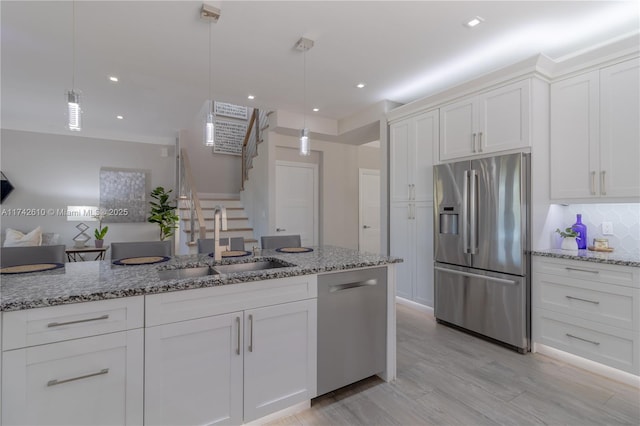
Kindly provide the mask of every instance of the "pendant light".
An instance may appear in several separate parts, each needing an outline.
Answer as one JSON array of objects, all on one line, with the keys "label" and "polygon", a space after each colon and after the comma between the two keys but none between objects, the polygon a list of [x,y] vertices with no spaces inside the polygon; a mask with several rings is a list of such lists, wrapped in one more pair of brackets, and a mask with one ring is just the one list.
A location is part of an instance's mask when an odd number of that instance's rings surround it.
[{"label": "pendant light", "polygon": [[72,89],[67,91],[67,104],[68,122],[67,126],[70,131],[81,131],[81,112],[82,114],[79,98],[79,93],[75,89],[75,58],[76,54],[75,41],[75,1],[72,2]]},{"label": "pendant light", "polygon": [[309,137],[309,130],[306,124],[306,52],[314,45],[314,41],[303,37],[296,43],[296,49],[303,51],[303,128],[301,129],[299,143],[299,154],[302,156],[308,156],[311,154]]},{"label": "pendant light", "polygon": [[217,22],[220,16],[220,10],[209,5],[203,4],[201,11],[201,18],[207,20],[209,23],[208,46],[209,64],[209,97],[207,111],[204,124],[204,135],[203,142],[206,147],[211,147],[215,146],[215,105],[212,96],[211,87],[212,75],[211,71],[212,67],[212,43],[211,39],[212,33],[212,25]]}]

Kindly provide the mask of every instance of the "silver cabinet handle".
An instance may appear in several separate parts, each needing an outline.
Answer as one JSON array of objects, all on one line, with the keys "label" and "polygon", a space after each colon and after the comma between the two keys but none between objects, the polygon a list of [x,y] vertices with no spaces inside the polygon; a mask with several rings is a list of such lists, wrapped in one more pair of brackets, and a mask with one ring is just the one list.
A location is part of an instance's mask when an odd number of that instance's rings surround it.
[{"label": "silver cabinet handle", "polygon": [[600,192],[601,190],[601,195],[606,195],[606,188],[605,183],[606,171],[602,170],[604,171],[601,171],[601,185]]},{"label": "silver cabinet handle", "polygon": [[590,189],[591,195],[596,195],[595,184],[595,177],[596,173],[595,171],[591,171],[590,174],[591,174],[591,178]]},{"label": "silver cabinet handle", "polygon": [[479,133],[478,142],[478,152],[482,152],[482,137],[483,133],[481,132]]},{"label": "silver cabinet handle", "polygon": [[95,321],[108,319],[110,315],[106,314],[99,317],[85,319],[63,322],[55,322],[49,323],[48,322],[47,327],[54,327],[81,323]]},{"label": "silver cabinet handle", "polygon": [[367,286],[373,286],[378,284],[377,279],[368,279],[370,280],[347,283],[332,285],[329,291],[331,293],[338,291],[346,290],[348,289]]},{"label": "silver cabinet handle", "polygon": [[249,318],[250,326],[250,340],[248,350],[249,348],[249,352],[253,352],[253,315],[250,314],[248,318]]},{"label": "silver cabinet handle", "polygon": [[109,368],[105,368],[97,372],[88,374],[67,379],[57,380],[59,379],[54,379],[47,382],[48,387],[62,384],[83,379],[106,374],[109,372]]},{"label": "silver cabinet handle", "polygon": [[566,295],[565,297],[568,299],[581,301],[594,304],[597,305],[599,304],[599,301],[594,301],[586,299]]},{"label": "silver cabinet handle", "polygon": [[473,133],[472,136],[472,152],[475,153],[476,153],[476,138],[477,134],[475,133]]},{"label": "silver cabinet handle", "polygon": [[236,317],[237,333],[237,343],[236,354],[239,355],[240,355],[241,336],[240,325],[240,317]]},{"label": "silver cabinet handle", "polygon": [[407,184],[407,199],[410,200],[411,200],[411,184]]},{"label": "silver cabinet handle", "polygon": [[567,333],[566,332],[566,336],[571,338],[579,340],[590,343],[596,345],[600,345],[600,342],[595,341],[583,338]]},{"label": "silver cabinet handle", "polygon": [[575,271],[584,272],[588,273],[599,274],[599,271],[597,270],[582,269],[578,268],[566,267],[564,268],[568,271]]},{"label": "silver cabinet handle", "polygon": [[283,228],[276,228],[276,232],[283,232],[287,230]]}]

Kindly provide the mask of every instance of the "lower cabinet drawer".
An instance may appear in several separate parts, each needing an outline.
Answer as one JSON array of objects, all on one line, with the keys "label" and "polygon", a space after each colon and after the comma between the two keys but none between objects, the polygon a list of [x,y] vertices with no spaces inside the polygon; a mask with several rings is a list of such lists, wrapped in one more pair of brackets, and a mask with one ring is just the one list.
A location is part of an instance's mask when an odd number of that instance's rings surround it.
[{"label": "lower cabinet drawer", "polygon": [[539,343],[565,351],[636,375],[640,374],[639,350],[640,332],[636,331],[625,330],[543,309],[535,308],[532,312],[532,332],[534,342]]},{"label": "lower cabinet drawer", "polygon": [[542,308],[592,321],[636,331],[640,330],[640,290],[628,287],[598,283],[546,274],[535,274],[532,289],[532,307],[537,308]]},{"label": "lower cabinet drawer", "polygon": [[144,296],[136,296],[64,305],[7,312],[3,313],[2,351],[74,339],[144,327]]}]

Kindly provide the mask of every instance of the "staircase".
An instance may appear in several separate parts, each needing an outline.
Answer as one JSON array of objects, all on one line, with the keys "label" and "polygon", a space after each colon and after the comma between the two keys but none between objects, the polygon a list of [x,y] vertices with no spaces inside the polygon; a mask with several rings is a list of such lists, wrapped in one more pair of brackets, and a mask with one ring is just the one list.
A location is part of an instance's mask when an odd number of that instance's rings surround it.
[{"label": "staircase", "polygon": [[214,238],[214,220],[213,222],[214,207],[220,205],[225,206],[227,213],[227,230],[220,233],[220,238],[243,237],[245,241],[245,249],[251,251],[254,246],[259,246],[258,241],[254,238],[253,229],[250,225],[239,196],[235,197],[199,197],[200,204],[206,231],[206,236],[202,237],[198,235],[198,223],[195,224],[195,230],[196,234],[192,243],[190,236],[192,231],[190,228],[190,210],[187,205],[179,207],[179,215],[181,219],[181,228],[187,237],[187,245],[192,248],[190,252],[197,253],[197,239],[202,238]]}]

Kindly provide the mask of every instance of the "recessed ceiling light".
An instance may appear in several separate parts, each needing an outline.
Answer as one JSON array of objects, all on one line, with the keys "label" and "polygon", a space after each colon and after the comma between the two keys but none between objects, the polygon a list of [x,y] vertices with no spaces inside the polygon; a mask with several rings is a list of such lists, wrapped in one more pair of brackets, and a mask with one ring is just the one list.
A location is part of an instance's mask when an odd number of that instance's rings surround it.
[{"label": "recessed ceiling light", "polygon": [[114,76],[109,76],[109,80],[113,82],[117,82],[119,81],[118,77]]},{"label": "recessed ceiling light", "polygon": [[483,22],[484,22],[484,19],[478,16],[474,17],[475,18],[470,19],[464,23],[464,25],[470,28],[472,28],[478,25]]},{"label": "recessed ceiling light", "polygon": [[362,83],[357,83],[356,86],[357,88],[361,88],[360,89],[365,87],[366,85],[365,83],[361,82]]},{"label": "recessed ceiling light", "polygon": [[254,100],[255,98],[255,96],[253,95],[248,95],[247,99],[248,98],[250,100]]},{"label": "recessed ceiling light", "polygon": [[319,110],[319,108],[313,108],[314,113],[315,112],[318,112]]},{"label": "recessed ceiling light", "polygon": [[117,115],[116,118],[120,120],[122,120],[124,117],[121,115]]}]

